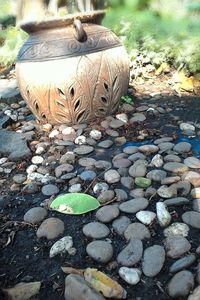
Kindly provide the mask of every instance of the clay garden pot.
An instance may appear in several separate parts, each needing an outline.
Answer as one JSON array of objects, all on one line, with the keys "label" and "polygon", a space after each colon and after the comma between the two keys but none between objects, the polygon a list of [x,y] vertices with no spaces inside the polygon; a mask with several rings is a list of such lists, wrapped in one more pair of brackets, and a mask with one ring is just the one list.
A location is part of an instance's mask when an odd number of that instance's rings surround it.
[{"label": "clay garden pot", "polygon": [[71,125],[77,123],[87,122],[106,115],[113,114],[116,110],[119,104],[121,96],[126,94],[129,81],[129,61],[128,56],[124,47],[114,33],[104,27],[99,25],[104,15],[104,11],[95,11],[90,13],[83,13],[75,15],[69,15],[63,18],[46,20],[38,23],[34,22],[23,24],[22,29],[29,33],[29,37],[20,50],[17,60],[16,67],[16,73],[21,94],[38,120],[42,123],[60,124],[61,123]]}]

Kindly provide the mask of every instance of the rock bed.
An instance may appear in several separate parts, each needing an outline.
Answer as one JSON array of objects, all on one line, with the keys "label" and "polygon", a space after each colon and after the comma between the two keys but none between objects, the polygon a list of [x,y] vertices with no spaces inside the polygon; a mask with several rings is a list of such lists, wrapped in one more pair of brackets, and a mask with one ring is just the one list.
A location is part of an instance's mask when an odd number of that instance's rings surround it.
[{"label": "rock bed", "polygon": [[[0,138],[2,142],[0,146],[0,185],[2,192],[0,200],[2,224],[1,254],[0,263],[4,265],[0,278],[2,287],[6,288],[23,281],[29,282],[41,280],[43,285],[38,299],[64,299],[64,289],[66,299],[74,299],[73,293],[79,293],[78,299],[83,299],[81,288],[89,288],[93,299],[104,299],[88,286],[84,280],[74,275],[68,276],[64,285],[65,274],[61,271],[61,266],[71,266],[75,268],[95,267],[109,275],[123,286],[127,293],[126,299],[168,299],[181,297],[185,300],[194,289],[194,295],[189,296],[189,300],[200,299],[199,231],[200,227],[200,160],[194,156],[191,143],[177,140],[176,133],[178,129],[187,137],[200,135],[200,123],[178,118],[173,104],[159,105],[152,101],[138,102],[133,106],[124,104],[115,116],[110,116],[89,125],[83,124],[70,127],[63,125],[53,127],[48,124],[40,126],[33,120],[28,109],[23,101],[2,107],[3,114],[1,120]],[[97,211],[81,216],[69,216],[48,210],[50,201],[58,194],[67,192],[86,192],[96,197],[102,205]]]}]

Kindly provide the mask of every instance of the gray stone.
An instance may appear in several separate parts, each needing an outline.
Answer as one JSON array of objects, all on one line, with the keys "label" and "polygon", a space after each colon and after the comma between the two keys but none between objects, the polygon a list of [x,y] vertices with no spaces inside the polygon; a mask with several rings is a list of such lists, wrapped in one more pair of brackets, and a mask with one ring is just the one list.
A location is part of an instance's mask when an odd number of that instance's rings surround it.
[{"label": "gray stone", "polygon": [[174,223],[165,229],[164,230],[164,235],[165,237],[174,236],[178,236],[176,235],[186,237],[188,236],[189,228],[185,223],[180,223],[176,222]]},{"label": "gray stone", "polygon": [[105,169],[109,169],[113,166],[112,165],[110,162],[102,160],[98,160],[100,161],[96,161],[94,165],[95,165],[95,168],[99,169],[103,169],[101,170]]},{"label": "gray stone", "polygon": [[82,276],[74,274],[71,274],[67,276],[65,280],[65,300],[73,300],[77,299],[82,300],[105,300],[101,293],[98,292],[94,289],[92,287]]},{"label": "gray stone", "polygon": [[188,295],[193,288],[194,286],[194,278],[192,273],[188,271],[181,271],[179,272],[173,276],[168,285],[167,288],[169,296],[173,298],[185,297],[188,296]]},{"label": "gray stone", "polygon": [[182,216],[182,218],[183,222],[190,226],[195,228],[200,229],[200,214],[199,212],[189,211],[187,212],[185,212]]},{"label": "gray stone", "polygon": [[39,228],[38,229],[36,233],[37,237],[40,238],[46,237],[49,240],[55,239],[56,238],[63,234],[64,230],[64,222],[57,218],[52,217],[43,221]]},{"label": "gray stone", "polygon": [[5,115],[4,114],[1,118],[0,116],[0,129],[5,128],[10,125],[11,125],[13,121],[9,116]]},{"label": "gray stone", "polygon": [[153,170],[149,172],[148,172],[146,177],[149,179],[153,180],[154,181],[159,182],[165,178],[166,178],[167,174],[166,172],[162,170],[159,170],[155,169],[157,170]]},{"label": "gray stone", "polygon": [[119,253],[117,257],[117,261],[120,265],[128,267],[134,266],[136,264],[141,260],[143,253],[143,245],[141,240],[136,239],[132,239],[124,249]]},{"label": "gray stone", "polygon": [[153,222],[156,217],[156,214],[154,212],[150,211],[140,211],[136,213],[136,216],[139,221],[145,225],[149,225]]},{"label": "gray stone", "polygon": [[158,146],[154,145],[143,145],[139,147],[139,151],[143,152],[141,153],[145,153],[152,154],[158,152],[159,149]]},{"label": "gray stone", "polygon": [[196,258],[194,254],[189,254],[191,255],[188,255],[174,262],[169,269],[169,272],[174,273],[175,273],[182,270],[183,269],[191,266],[196,260]]},{"label": "gray stone", "polygon": [[172,154],[170,154],[164,157],[164,161],[169,162],[176,162],[180,163],[181,162],[181,158],[179,156]]},{"label": "gray stone", "polygon": [[139,269],[133,268],[121,267],[119,270],[119,274],[122,279],[126,282],[131,285],[136,285],[140,280],[141,275],[141,271]]},{"label": "gray stone", "polygon": [[105,204],[108,203],[114,199],[115,195],[114,191],[112,190],[108,190],[106,191],[102,191],[98,197],[97,199],[101,204]]},{"label": "gray stone", "polygon": [[178,258],[189,251],[191,249],[191,245],[185,237],[181,236],[170,236],[166,238],[165,243],[165,247],[167,252],[167,256],[173,258]]},{"label": "gray stone", "polygon": [[125,158],[120,158],[122,159],[117,159],[113,161],[113,167],[118,168],[127,168],[131,166],[132,162],[130,160]]},{"label": "gray stone", "polygon": [[164,170],[177,174],[182,174],[188,171],[188,167],[185,165],[181,163],[174,162],[170,162],[168,163],[167,163],[163,166]]},{"label": "gray stone", "polygon": [[146,156],[143,154],[139,152],[138,152],[136,153],[135,153],[129,156],[128,159],[133,162],[137,161],[138,160],[145,160]]},{"label": "gray stone", "polygon": [[192,197],[197,199],[200,198],[200,187],[197,187],[191,190],[191,195]]},{"label": "gray stone", "polygon": [[144,225],[140,223],[135,222],[135,223],[130,224],[127,228],[124,233],[124,235],[127,240],[136,239],[142,240],[145,239],[150,239],[151,235],[151,234],[148,228]]},{"label": "gray stone", "polygon": [[109,228],[104,224],[97,222],[92,222],[85,225],[84,225],[83,229],[83,233],[88,237],[94,238],[95,239],[99,239],[104,238],[108,236],[110,232]]},{"label": "gray stone", "polygon": [[169,142],[173,141],[173,138],[169,137],[163,137],[165,138],[160,138],[155,140],[154,143],[156,145],[167,142]]},{"label": "gray stone", "polygon": [[100,209],[99,208],[96,214],[96,218],[101,222],[104,223],[108,223],[117,218],[119,214],[119,210],[117,206],[115,205],[109,205],[102,207]]},{"label": "gray stone", "polygon": [[21,134],[17,133],[13,131],[1,130],[0,133],[0,154],[5,155],[9,155],[9,160],[14,161],[23,161],[26,159],[31,157],[31,152],[29,148],[27,147],[27,143],[26,141]]},{"label": "gray stone", "polygon": [[120,211],[128,213],[135,213],[146,208],[149,204],[148,200],[144,198],[136,198],[122,203],[119,207]]},{"label": "gray stone", "polygon": [[[200,261],[197,266],[196,279],[199,285],[200,283]],[[197,252],[197,254],[198,254],[198,253]]]},{"label": "gray stone", "polygon": [[177,190],[171,186],[169,187],[165,185],[162,186],[157,190],[157,194],[162,198],[172,198],[172,197],[177,195]]},{"label": "gray stone", "polygon": [[194,157],[189,157],[185,159],[184,162],[185,165],[192,169],[200,169],[200,160],[198,158]]},{"label": "gray stone", "polygon": [[13,181],[18,184],[22,184],[26,179],[27,178],[25,174],[17,174],[13,176]]},{"label": "gray stone", "polygon": [[124,190],[120,189],[115,189],[114,192],[115,190],[116,197],[117,199],[115,200],[120,201],[126,201],[128,199],[128,195],[127,194]]},{"label": "gray stone", "polygon": [[145,189],[140,188],[136,188],[132,190],[131,190],[129,194],[130,197],[135,198],[144,198],[144,193],[145,195],[144,190]]},{"label": "gray stone", "polygon": [[181,206],[186,205],[190,202],[189,199],[182,197],[175,197],[177,198],[173,198],[165,200],[164,203],[168,206]]},{"label": "gray stone", "polygon": [[186,142],[181,142],[177,144],[176,144],[173,149],[175,152],[182,154],[182,153],[186,153],[190,151],[192,147],[190,143]]},{"label": "gray stone", "polygon": [[107,170],[109,171],[105,172],[104,176],[104,180],[110,184],[116,183],[120,181],[120,177],[119,173],[115,170],[111,169],[112,170]]},{"label": "gray stone", "polygon": [[52,184],[47,184],[49,185],[45,185],[42,187],[42,191],[43,195],[48,196],[50,196],[55,195],[59,193],[59,188],[56,186]]},{"label": "gray stone", "polygon": [[147,170],[146,164],[145,161],[141,161],[139,160],[135,162],[129,169],[129,175],[133,177],[145,177]]},{"label": "gray stone", "polygon": [[175,183],[176,183],[182,179],[178,176],[170,176],[172,177],[167,177],[161,180],[161,185],[169,185]]},{"label": "gray stone", "polygon": [[191,295],[189,295],[188,300],[199,300],[200,298],[200,286],[196,287]]},{"label": "gray stone", "polygon": [[193,210],[194,210],[199,213],[200,213],[200,199],[194,199],[192,203],[193,205]]},{"label": "gray stone", "polygon": [[80,180],[87,181],[92,181],[95,177],[96,179],[96,175],[97,176],[95,172],[90,170],[86,170],[84,171],[78,176],[82,179]]},{"label": "gray stone", "polygon": [[127,176],[125,177],[121,177],[121,184],[125,187],[130,190],[131,189],[134,187],[134,181],[132,177]]},{"label": "gray stone", "polygon": [[47,210],[45,208],[39,207],[34,207],[27,211],[25,215],[24,216],[24,222],[32,224],[37,224],[44,220],[46,218],[47,214]]},{"label": "gray stone", "polygon": [[165,252],[164,248],[158,245],[155,245],[145,249],[144,254],[144,256],[142,266],[143,272],[146,276],[151,277],[153,277],[157,275],[161,270],[164,264],[165,260]]},{"label": "gray stone", "polygon": [[55,168],[55,174],[57,178],[61,177],[63,174],[64,173],[70,173],[74,168],[74,166],[70,164],[66,163],[65,164],[59,165],[59,166]]},{"label": "gray stone", "polygon": [[124,216],[122,216],[117,219],[113,221],[112,226],[114,230],[117,234],[122,235],[124,234],[124,232],[131,223],[131,221],[128,217]]},{"label": "gray stone", "polygon": [[185,123],[181,123],[180,125],[180,129],[183,131],[189,131],[187,130],[191,131],[195,131],[195,126],[191,125],[193,124]]},{"label": "gray stone", "polygon": [[6,103],[8,104],[15,103],[18,101],[20,94],[19,95],[19,90],[18,85],[16,79],[1,79],[0,82],[0,97],[1,101]]},{"label": "gray stone", "polygon": [[110,122],[109,126],[114,129],[117,129],[124,126],[125,123],[123,121],[115,119],[114,119]]},{"label": "gray stone", "polygon": [[86,250],[87,253],[91,258],[99,263],[107,263],[112,259],[113,253],[113,249],[112,245],[108,242],[102,241],[93,241],[87,245]]},{"label": "gray stone", "polygon": [[134,146],[128,146],[124,148],[123,151],[125,153],[130,155],[138,152],[138,147]]},{"label": "gray stone", "polygon": [[160,150],[159,152],[162,153],[166,151],[167,151],[171,150],[174,146],[174,143],[168,142],[165,142],[158,144],[158,146]]},{"label": "gray stone", "polygon": [[75,153],[79,155],[86,155],[94,151],[94,147],[90,146],[83,145],[74,149],[74,153]]},{"label": "gray stone", "polygon": [[82,157],[84,158],[80,158],[78,161],[78,164],[84,167],[90,167],[95,165],[96,160],[92,158]]},{"label": "gray stone", "polygon": [[33,194],[38,192],[39,190],[39,186],[34,182],[30,183],[29,183],[24,186],[22,190],[22,193],[29,194]]},{"label": "gray stone", "polygon": [[118,137],[119,135],[120,134],[116,131],[111,129],[106,129],[106,134],[112,137]]},{"label": "gray stone", "polygon": [[169,187],[176,189],[178,194],[181,196],[186,196],[190,193],[191,189],[191,184],[187,181],[180,181],[178,182],[173,184]]},{"label": "gray stone", "polygon": [[103,141],[99,143],[98,142],[98,147],[100,147],[106,149],[110,148],[113,144],[113,141],[111,140],[105,140]]},{"label": "gray stone", "polygon": [[156,154],[152,159],[151,161],[151,165],[157,167],[158,168],[162,167],[164,163],[163,158],[160,154]]},{"label": "gray stone", "polygon": [[145,115],[141,113],[134,113],[132,118],[130,119],[130,123],[135,123],[138,122],[136,123],[144,122],[146,119]]}]

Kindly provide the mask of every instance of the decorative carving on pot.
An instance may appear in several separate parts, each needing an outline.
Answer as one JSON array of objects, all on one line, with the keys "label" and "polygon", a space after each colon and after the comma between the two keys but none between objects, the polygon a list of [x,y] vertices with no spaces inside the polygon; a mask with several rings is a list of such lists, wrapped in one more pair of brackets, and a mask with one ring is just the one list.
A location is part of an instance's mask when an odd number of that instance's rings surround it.
[{"label": "decorative carving on pot", "polygon": [[77,15],[69,15],[65,18],[55,20],[54,19],[37,23],[27,23],[21,26],[25,31],[29,33],[29,38],[22,47],[18,55],[16,66],[16,72],[21,94],[39,121],[43,123],[59,124],[60,123],[71,124],[87,122],[106,115],[114,113],[118,107],[121,96],[127,93],[129,78],[129,61],[126,51],[115,34],[105,27],[98,25],[104,14],[102,11],[95,11],[90,14],[84,13]]}]

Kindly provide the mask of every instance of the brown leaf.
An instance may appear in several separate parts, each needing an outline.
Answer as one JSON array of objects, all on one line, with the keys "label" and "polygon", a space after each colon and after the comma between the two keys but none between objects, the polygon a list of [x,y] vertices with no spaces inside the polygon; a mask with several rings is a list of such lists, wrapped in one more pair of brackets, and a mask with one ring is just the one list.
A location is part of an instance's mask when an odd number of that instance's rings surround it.
[{"label": "brown leaf", "polygon": [[66,274],[75,274],[83,276],[85,270],[83,269],[76,269],[72,267],[61,267],[62,271]]},{"label": "brown leaf", "polygon": [[6,293],[10,300],[27,300],[33,296],[39,293],[40,288],[41,286],[41,282],[37,281],[39,282],[34,282],[26,283],[22,282],[15,285],[14,287],[2,290]]}]

